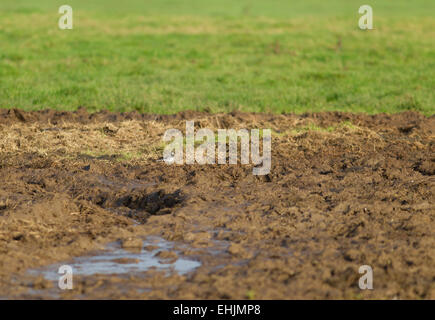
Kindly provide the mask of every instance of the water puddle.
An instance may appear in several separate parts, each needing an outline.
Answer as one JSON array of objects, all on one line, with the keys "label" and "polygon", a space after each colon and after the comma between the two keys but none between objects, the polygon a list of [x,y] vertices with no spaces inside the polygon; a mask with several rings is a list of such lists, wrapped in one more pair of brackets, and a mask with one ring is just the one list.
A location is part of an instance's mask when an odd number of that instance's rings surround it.
[{"label": "water puddle", "polygon": [[[58,273],[59,267],[63,265],[68,265],[72,267],[73,275],[89,276],[99,274],[108,274],[124,275],[143,272],[153,268],[157,270],[172,271],[182,275],[193,271],[201,265],[200,262],[186,258],[178,257],[175,261],[168,260],[166,261],[157,256],[159,252],[169,250],[173,251],[174,244],[161,238],[153,237],[146,240],[142,249],[136,252],[132,252],[122,249],[118,243],[110,244],[105,251],[95,255],[78,257],[69,262],[57,263],[41,269],[36,269],[28,271],[29,275],[37,276],[41,275],[46,279],[52,281],[57,281],[60,275]],[[153,247],[153,250],[144,249],[149,246]]]},{"label": "water puddle", "polygon": [[[100,279],[117,277],[126,279],[128,285],[120,286],[115,282],[107,284],[120,292],[134,290],[138,293],[152,291],[152,285],[148,285],[148,281],[152,274],[144,273],[149,270],[162,271],[168,276],[175,274],[183,275],[193,272],[202,265],[209,266],[216,270],[232,262],[231,255],[227,252],[229,244],[226,240],[205,241],[207,245],[197,241],[192,243],[172,242],[159,237],[147,237],[143,242],[142,247],[135,250],[123,249],[119,242],[111,243],[102,251],[90,252],[89,255],[77,257],[70,260],[35,269],[28,270],[27,274],[33,277],[42,277],[53,284],[42,288],[29,286],[23,297],[32,299],[39,298],[57,299],[61,298],[62,291],[58,286],[58,281],[63,274],[58,273],[60,267],[66,265],[72,267],[73,279],[77,276],[92,279]],[[130,276],[135,276],[139,283],[129,283]],[[215,258],[218,254],[220,258],[220,263],[216,265]],[[81,298],[81,293],[77,292],[77,297]]]}]

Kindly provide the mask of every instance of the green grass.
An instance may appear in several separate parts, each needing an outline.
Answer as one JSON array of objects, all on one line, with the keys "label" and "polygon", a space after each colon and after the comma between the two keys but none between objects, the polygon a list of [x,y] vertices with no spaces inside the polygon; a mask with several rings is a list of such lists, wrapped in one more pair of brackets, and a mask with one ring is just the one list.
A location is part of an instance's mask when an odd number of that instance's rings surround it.
[{"label": "green grass", "polygon": [[[154,113],[172,113],[186,109],[217,111],[242,110],[246,111],[295,112],[333,110],[371,113],[416,110],[431,116],[435,109],[435,1],[380,0],[367,2],[374,8],[374,31],[358,30],[358,7],[366,2],[351,0],[306,0],[302,1],[266,0],[124,0],[71,0],[67,1],[1,0],[0,5],[0,107],[9,108],[15,107],[31,110],[47,108],[73,110],[80,106],[93,110],[107,109],[121,111],[135,110]],[[58,7],[66,2],[74,8],[74,30],[58,30]]]}]

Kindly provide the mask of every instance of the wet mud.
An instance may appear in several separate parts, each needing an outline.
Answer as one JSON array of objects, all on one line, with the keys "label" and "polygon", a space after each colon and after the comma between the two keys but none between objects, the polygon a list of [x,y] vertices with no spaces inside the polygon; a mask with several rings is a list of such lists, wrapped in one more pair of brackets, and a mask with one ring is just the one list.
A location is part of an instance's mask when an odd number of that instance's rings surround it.
[{"label": "wet mud", "polygon": [[[390,115],[373,115],[334,113],[272,115],[234,112],[229,114],[211,114],[188,111],[173,115],[156,115],[102,112],[89,114],[83,108],[75,112],[43,111],[28,112],[2,109],[0,115],[0,298],[27,299],[79,298],[84,299],[258,299],[435,299],[435,118],[412,112]],[[170,128],[184,129],[186,120],[194,120],[196,128],[272,129],[272,166],[269,175],[257,176],[252,174],[252,165],[169,165],[162,161],[164,131]],[[76,270],[73,290],[58,289],[58,267],[64,264],[71,265]],[[370,265],[373,270],[373,290],[361,290],[358,286],[360,265]]]}]

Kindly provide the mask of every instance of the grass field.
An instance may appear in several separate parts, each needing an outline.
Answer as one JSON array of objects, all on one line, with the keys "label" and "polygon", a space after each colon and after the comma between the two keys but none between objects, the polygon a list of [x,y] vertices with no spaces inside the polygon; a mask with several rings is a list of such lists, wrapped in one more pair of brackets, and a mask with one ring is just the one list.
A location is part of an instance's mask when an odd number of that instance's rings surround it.
[{"label": "grass field", "polygon": [[[186,109],[217,111],[235,111],[296,112],[334,110],[371,113],[416,110],[428,115],[434,114],[435,107],[435,1],[370,0],[374,13],[374,31],[361,31],[358,27],[358,8],[367,2],[352,0],[331,1],[309,0],[302,1],[240,0],[181,0],[151,1],[77,0],[61,1],[1,0],[0,5],[0,107],[32,110],[48,108],[71,110],[83,105],[90,110],[108,109],[118,111],[138,110],[142,112],[171,113]],[[74,30],[58,30],[58,7],[66,3],[74,8]]]}]

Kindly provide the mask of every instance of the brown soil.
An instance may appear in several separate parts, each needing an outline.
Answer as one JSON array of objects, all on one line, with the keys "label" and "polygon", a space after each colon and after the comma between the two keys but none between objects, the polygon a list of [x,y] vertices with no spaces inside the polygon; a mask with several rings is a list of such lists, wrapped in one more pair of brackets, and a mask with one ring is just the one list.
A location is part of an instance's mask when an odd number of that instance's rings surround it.
[{"label": "brown soil", "polygon": [[[52,298],[51,292],[56,289],[62,298],[274,299],[340,298],[435,299],[435,141],[434,136],[435,118],[411,112],[393,115],[361,115],[338,113],[291,115],[250,114],[246,113],[216,114],[185,112],[170,116],[102,112],[91,115],[82,109],[74,113],[53,111],[27,112],[0,109],[0,298]],[[268,176],[253,176],[251,165],[168,165],[159,160],[162,156],[162,136],[167,128],[184,128],[185,120],[195,120],[197,127],[220,128],[271,128],[274,132],[272,140],[272,169]],[[140,246],[148,236],[159,236],[175,243],[177,250],[161,252],[159,259],[174,260],[189,255],[202,263],[194,272],[183,275],[154,270],[128,276],[102,275],[74,277],[74,290],[60,291],[47,279],[27,274],[28,270],[62,261],[100,249],[113,241],[127,248]],[[374,273],[374,290],[361,291],[358,287],[360,265],[371,265]]]}]

